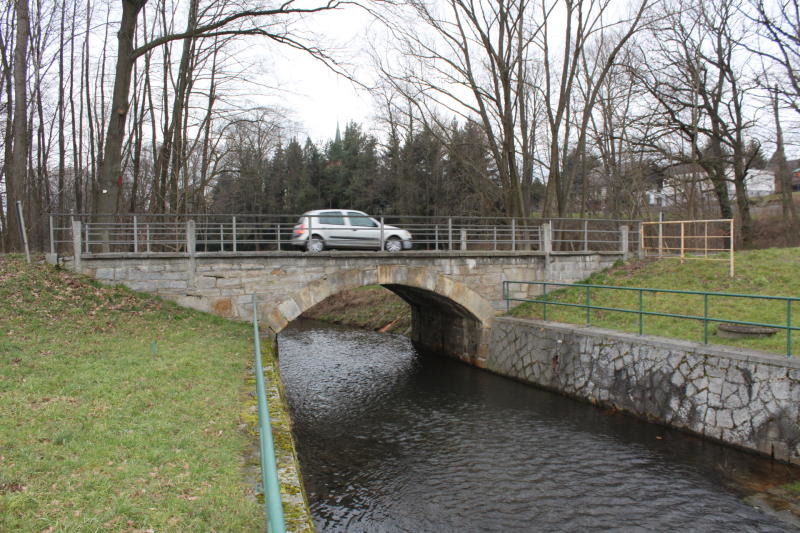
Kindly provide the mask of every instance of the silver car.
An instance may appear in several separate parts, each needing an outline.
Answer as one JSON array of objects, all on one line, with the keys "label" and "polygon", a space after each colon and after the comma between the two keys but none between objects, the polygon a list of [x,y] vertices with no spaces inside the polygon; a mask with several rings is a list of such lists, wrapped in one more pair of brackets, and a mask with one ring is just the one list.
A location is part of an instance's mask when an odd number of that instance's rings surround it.
[{"label": "silver car", "polygon": [[375,219],[360,211],[350,210],[329,209],[305,212],[294,227],[291,244],[303,248],[310,252],[319,252],[327,248],[345,248],[384,249],[390,252],[412,249],[411,235],[408,231],[389,225],[383,225]]}]

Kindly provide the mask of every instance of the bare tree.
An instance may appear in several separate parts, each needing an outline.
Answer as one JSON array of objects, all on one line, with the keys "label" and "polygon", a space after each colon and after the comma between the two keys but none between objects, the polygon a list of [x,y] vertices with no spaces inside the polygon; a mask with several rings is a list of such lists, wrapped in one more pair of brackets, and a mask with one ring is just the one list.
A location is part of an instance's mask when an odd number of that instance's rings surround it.
[{"label": "bare tree", "polygon": [[[777,88],[781,95],[796,112],[800,113],[800,5],[797,0],[784,0],[766,3],[762,0],[751,0],[751,6],[755,12],[749,16],[758,23],[759,33],[766,38],[769,44],[758,48],[750,47],[746,41],[742,43],[753,51],[768,59],[782,70],[782,81]],[[741,10],[749,15],[750,11]]]},{"label": "bare tree", "polygon": [[95,213],[114,213],[118,206],[123,183],[122,172],[122,148],[128,111],[132,72],[135,61],[149,51],[172,41],[205,37],[232,35],[261,35],[281,43],[306,50],[318,56],[324,56],[323,52],[292,37],[283,25],[274,25],[275,18],[313,13],[338,7],[341,3],[334,0],[316,6],[298,7],[291,0],[274,9],[240,8],[227,12],[223,11],[214,13],[211,20],[203,23],[195,22],[183,32],[171,33],[155,37],[135,48],[133,44],[139,15],[147,0],[122,0],[122,13],[118,35],[118,50],[110,115],[105,140],[105,149],[100,171],[98,192],[95,204]]},{"label": "bare tree", "polygon": [[780,90],[775,86],[770,98],[771,102],[776,131],[776,148],[773,160],[775,164],[775,171],[780,181],[782,213],[786,229],[785,233],[787,245],[798,244],[800,240],[800,222],[798,218],[797,208],[794,204],[792,193],[792,183],[790,170],[787,164],[785,153],[783,131],[780,119]]},{"label": "bare tree", "polygon": [[[747,102],[757,85],[742,74],[741,64],[743,47],[739,44],[745,40],[748,31],[737,17],[740,6],[739,0],[695,1],[690,6],[683,3],[671,10],[661,26],[653,30],[647,45],[639,51],[644,59],[636,76],[655,104],[649,114],[661,117],[660,126],[641,140],[677,163],[692,163],[700,166],[711,183],[722,218],[733,218],[733,210],[728,186],[732,181],[743,243],[748,246],[752,241],[753,229],[746,182],[754,155],[748,134],[756,123],[752,108]],[[679,146],[688,142],[688,151]]]},{"label": "bare tree", "polygon": [[[30,16],[28,0],[15,0],[16,22],[16,30],[13,71],[14,85],[14,94],[13,131],[11,153],[11,162],[6,178],[7,188],[7,202],[10,208],[16,209],[15,202],[24,198],[24,186],[27,178],[28,162],[29,132],[27,118],[27,67],[30,24]],[[19,249],[15,244],[19,228],[15,216],[8,216],[7,249]]]}]

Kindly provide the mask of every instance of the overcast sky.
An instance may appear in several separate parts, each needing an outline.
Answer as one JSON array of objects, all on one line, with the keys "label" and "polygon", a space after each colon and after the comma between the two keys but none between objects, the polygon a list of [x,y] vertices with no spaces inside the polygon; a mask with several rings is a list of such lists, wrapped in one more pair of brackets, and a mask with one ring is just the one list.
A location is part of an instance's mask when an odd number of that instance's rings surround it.
[{"label": "overcast sky", "polygon": [[[336,74],[318,60],[304,52],[296,51],[284,46],[269,46],[270,59],[267,64],[270,70],[268,83],[275,84],[277,90],[266,104],[278,105],[291,111],[292,117],[298,121],[303,130],[301,136],[309,135],[316,142],[328,140],[334,136],[337,124],[343,129],[347,122],[352,120],[366,125],[373,117],[372,99],[368,93],[343,77]],[[350,6],[340,10],[314,15],[308,24],[308,31],[318,35],[324,47],[331,50],[336,59],[348,63],[348,69],[358,67],[357,74],[362,80],[366,74],[365,68],[366,54],[364,37],[372,22],[371,16],[358,8]]]}]

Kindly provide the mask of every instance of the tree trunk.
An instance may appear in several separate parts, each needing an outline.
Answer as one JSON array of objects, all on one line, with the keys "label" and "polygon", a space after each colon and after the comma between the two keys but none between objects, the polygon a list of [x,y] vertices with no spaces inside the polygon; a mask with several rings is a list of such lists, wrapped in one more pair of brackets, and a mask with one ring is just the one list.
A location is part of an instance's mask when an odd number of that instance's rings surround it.
[{"label": "tree trunk", "polygon": [[[122,146],[128,112],[131,78],[134,61],[133,53],[133,45],[138,15],[147,0],[123,0],[122,16],[118,36],[118,52],[112,99],[111,113],[108,120],[103,159],[100,163],[98,184],[95,201],[95,212],[106,215],[116,212],[123,181],[121,164],[122,156]],[[102,239],[105,243],[102,251],[108,251],[107,235],[103,235]],[[108,217],[101,217],[99,221],[108,220]]]},{"label": "tree trunk", "polygon": [[[7,176],[9,213],[16,212],[15,201],[24,199],[24,191],[27,184],[28,143],[27,102],[27,54],[29,35],[29,13],[28,0],[15,0],[16,14],[17,21],[13,71],[14,75],[14,104],[13,127],[13,141],[10,170]],[[19,229],[16,217],[11,215],[8,221],[8,237],[11,250],[20,249],[13,243],[18,243]]]},{"label": "tree trunk", "polygon": [[780,192],[786,244],[792,246],[800,243],[800,227],[797,210],[793,200],[791,173],[786,160],[785,153],[783,133],[779,115],[779,100],[777,87],[771,99],[776,130],[776,149],[774,159],[774,170],[780,183]]}]

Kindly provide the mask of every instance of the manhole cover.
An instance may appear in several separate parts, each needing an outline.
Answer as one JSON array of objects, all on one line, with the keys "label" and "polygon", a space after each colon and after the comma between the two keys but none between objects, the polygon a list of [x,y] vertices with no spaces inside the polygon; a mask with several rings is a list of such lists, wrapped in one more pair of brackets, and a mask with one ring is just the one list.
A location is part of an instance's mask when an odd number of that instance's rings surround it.
[{"label": "manhole cover", "polygon": [[768,327],[747,325],[745,324],[740,324],[722,323],[717,326],[717,336],[724,338],[749,338],[768,337],[777,333],[779,329]]}]

